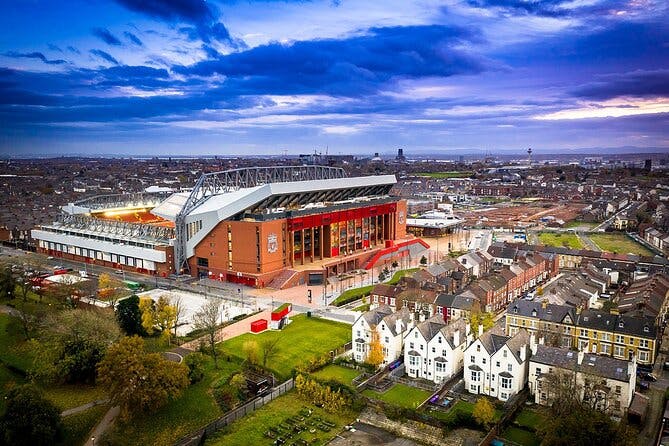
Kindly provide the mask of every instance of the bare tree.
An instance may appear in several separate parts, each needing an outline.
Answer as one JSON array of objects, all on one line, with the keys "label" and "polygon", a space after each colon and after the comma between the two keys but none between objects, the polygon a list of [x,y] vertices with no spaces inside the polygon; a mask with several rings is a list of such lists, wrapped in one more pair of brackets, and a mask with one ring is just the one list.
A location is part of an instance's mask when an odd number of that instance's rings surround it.
[{"label": "bare tree", "polygon": [[177,338],[177,329],[184,317],[186,312],[186,308],[180,296],[171,299],[171,305],[175,308],[174,329],[174,337]]},{"label": "bare tree", "polygon": [[216,334],[221,311],[222,301],[218,299],[212,298],[207,301],[193,316],[194,327],[197,329],[203,330],[207,336],[216,368],[218,368],[217,361],[217,354],[215,346],[216,340]]},{"label": "bare tree", "polygon": [[277,352],[276,347],[281,339],[280,335],[275,337],[266,339],[261,342],[261,349],[263,361],[262,365],[264,369],[268,362],[272,360],[276,356]]}]

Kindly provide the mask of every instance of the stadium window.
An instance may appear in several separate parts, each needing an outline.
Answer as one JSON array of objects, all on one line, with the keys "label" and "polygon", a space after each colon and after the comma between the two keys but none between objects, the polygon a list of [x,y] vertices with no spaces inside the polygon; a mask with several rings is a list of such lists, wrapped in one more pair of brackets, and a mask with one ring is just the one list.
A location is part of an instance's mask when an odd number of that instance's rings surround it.
[{"label": "stadium window", "polygon": [[200,267],[207,267],[209,266],[209,262],[208,258],[197,257],[197,266]]}]

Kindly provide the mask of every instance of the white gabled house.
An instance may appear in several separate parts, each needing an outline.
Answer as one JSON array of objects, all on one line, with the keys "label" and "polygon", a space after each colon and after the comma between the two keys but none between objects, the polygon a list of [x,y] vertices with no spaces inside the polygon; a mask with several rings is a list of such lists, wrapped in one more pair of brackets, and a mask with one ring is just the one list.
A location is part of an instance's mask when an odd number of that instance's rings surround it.
[{"label": "white gabled house", "polygon": [[403,340],[407,331],[413,326],[413,316],[407,308],[403,308],[395,313],[389,305],[381,305],[378,307],[364,313],[355,321],[352,327],[353,356],[356,361],[365,362],[368,357],[373,336],[371,331],[376,331],[384,356],[381,366],[385,366],[402,356]]},{"label": "white gabled house", "polygon": [[522,390],[526,383],[530,352],[530,336],[526,330],[520,329],[513,337],[505,336],[502,329],[496,327],[482,334],[468,346],[464,353],[464,374],[465,388],[469,393],[487,395],[505,401]]},{"label": "white gabled house", "polygon": [[463,369],[463,357],[465,349],[468,344],[468,337],[471,341],[468,324],[463,318],[448,325],[438,315],[419,323],[408,332],[404,340],[405,346],[404,354],[405,370],[408,375],[413,378],[422,378],[438,383],[445,382]]}]

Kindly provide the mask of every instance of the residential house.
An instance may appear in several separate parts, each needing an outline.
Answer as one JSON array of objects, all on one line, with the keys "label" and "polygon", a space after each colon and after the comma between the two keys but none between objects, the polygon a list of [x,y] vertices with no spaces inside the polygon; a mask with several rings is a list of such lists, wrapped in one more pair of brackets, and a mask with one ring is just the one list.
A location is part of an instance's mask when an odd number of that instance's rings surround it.
[{"label": "residential house", "polygon": [[375,332],[382,348],[383,356],[382,366],[387,365],[402,356],[404,336],[413,325],[413,315],[406,309],[395,312],[389,305],[381,305],[375,309],[366,312],[359,316],[352,326],[353,354],[356,361],[364,362],[368,359],[371,343],[374,337],[371,332]]},{"label": "residential house", "polygon": [[480,302],[478,298],[461,293],[457,295],[442,293],[437,296],[435,300],[436,311],[438,315],[442,315],[445,322],[447,323],[462,319],[468,320],[472,311],[480,312]]},{"label": "residential house", "polygon": [[517,247],[500,242],[496,242],[491,245],[488,249],[488,253],[493,257],[495,263],[498,263],[504,265],[511,265],[516,259],[518,251]]},{"label": "residential house", "polygon": [[575,348],[582,351],[607,355],[626,360],[636,357],[638,364],[652,365],[656,359],[658,329],[653,318],[617,314],[617,311],[608,312],[590,309],[584,310],[567,305],[550,304],[545,301],[537,302],[518,300],[507,308],[505,332],[511,336],[523,329],[545,338],[547,345]]},{"label": "residential house", "polygon": [[636,315],[650,317],[655,319],[656,324],[660,325],[667,319],[667,315],[669,308],[669,277],[665,274],[659,273],[652,276],[636,281],[629,286],[619,298],[617,308],[621,314]]},{"label": "residential house", "polygon": [[570,376],[574,385],[578,390],[580,399],[592,403],[594,407],[616,417],[623,418],[633,399],[636,381],[636,364],[635,360],[629,361],[556,347],[547,346],[539,344],[532,346],[532,354],[529,365],[528,387],[537,404],[548,405],[552,404],[553,392],[549,376],[558,373],[562,373]]},{"label": "residential house", "polygon": [[463,369],[463,354],[470,338],[469,325],[463,318],[447,325],[438,315],[414,326],[407,334],[405,338],[405,345],[404,360],[406,373],[413,378],[420,378],[439,383],[449,380]]},{"label": "residential house", "polygon": [[530,336],[526,330],[520,330],[512,336],[506,336],[501,329],[496,327],[481,335],[464,351],[464,376],[465,388],[469,393],[487,395],[505,401],[512,397],[523,389],[526,383],[530,352],[529,348]]}]

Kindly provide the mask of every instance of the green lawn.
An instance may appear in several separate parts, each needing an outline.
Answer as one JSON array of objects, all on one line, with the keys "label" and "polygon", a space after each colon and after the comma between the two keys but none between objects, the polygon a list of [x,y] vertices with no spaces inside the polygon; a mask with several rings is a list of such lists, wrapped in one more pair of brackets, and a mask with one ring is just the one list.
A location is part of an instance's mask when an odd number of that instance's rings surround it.
[{"label": "green lawn", "polygon": [[[369,295],[373,289],[373,285],[367,285],[365,286],[351,289],[344,292],[333,301],[332,300],[331,305],[340,306]],[[396,271],[391,279],[384,283],[391,285],[397,285],[403,276],[409,275],[419,270],[419,268],[412,268],[404,270]]]},{"label": "green lawn", "polygon": [[[446,412],[435,410],[431,411],[430,414],[432,417],[436,418],[445,422],[449,422],[455,417],[457,412],[459,412],[471,415],[473,413],[474,405],[476,404],[466,401],[459,400],[454,403],[454,405]],[[498,421],[501,417],[503,412],[499,409],[495,408],[494,421]]]},{"label": "green lawn", "polygon": [[63,418],[64,430],[64,439],[60,444],[68,446],[74,446],[83,444],[89,433],[109,409],[109,405],[100,405],[79,413]]},{"label": "green lawn", "polygon": [[568,222],[564,225],[564,228],[586,228],[591,229],[597,226],[598,224],[599,223],[591,222],[586,222],[575,220]]},{"label": "green lawn", "polygon": [[224,354],[233,355],[244,360],[243,346],[246,341],[254,341],[259,345],[266,339],[280,338],[276,347],[276,355],[267,366],[278,375],[280,380],[287,379],[295,367],[315,357],[329,352],[343,345],[351,340],[351,326],[346,324],[318,318],[309,318],[304,315],[297,315],[292,318],[292,323],[280,331],[269,330],[259,334],[246,334],[230,339],[218,345]]},{"label": "green lawn", "polygon": [[369,303],[365,304],[363,304],[357,307],[353,308],[352,312],[353,311],[355,311],[364,312],[369,311],[371,304]]},{"label": "green lawn", "polygon": [[583,245],[576,235],[572,233],[552,232],[540,232],[538,236],[540,243],[548,246],[565,247],[572,249],[582,249],[585,247]]},{"label": "green lawn", "polygon": [[536,411],[525,408],[516,416],[514,422],[522,428],[536,429],[544,422],[545,418],[542,414]]},{"label": "green lawn", "polygon": [[[312,409],[312,414],[305,418],[304,424],[309,428],[316,430],[313,432],[305,431],[290,438],[286,444],[295,444],[296,440],[300,439],[320,445],[325,444],[335,437],[347,423],[352,422],[356,416],[354,412],[349,412],[332,414],[314,406],[303,400],[293,391],[267,404],[262,408],[233,423],[205,443],[211,446],[242,446],[251,445],[258,446],[275,444],[273,440],[265,436],[270,427],[276,428],[283,424],[288,426],[285,420],[290,417],[298,416],[300,411],[305,408]],[[324,432],[316,427],[309,426],[310,423],[317,423],[316,417],[337,424],[328,432]]]},{"label": "green lawn", "polygon": [[625,254],[629,253],[647,256],[655,256],[651,251],[622,233],[594,233],[587,235],[601,250],[614,253]]},{"label": "green lawn", "polygon": [[336,381],[346,385],[352,385],[352,380],[361,374],[362,374],[362,371],[332,364],[312,374],[313,377],[323,381]]},{"label": "green lawn", "polygon": [[106,394],[101,387],[78,384],[76,385],[66,385],[44,386],[43,390],[46,397],[50,400],[62,411],[80,406],[90,402],[107,398]]},{"label": "green lawn", "polygon": [[205,378],[200,382],[190,386],[181,396],[159,410],[150,414],[137,416],[124,423],[116,423],[114,428],[109,437],[111,444],[122,446],[127,445],[153,445],[157,446],[172,444],[182,437],[202,427],[223,414],[210,393],[212,384],[218,381],[225,381],[241,368],[239,362],[233,361],[229,362],[225,360],[219,360],[219,369],[214,369],[212,360],[208,360]]},{"label": "green lawn", "polygon": [[392,386],[390,389],[383,393],[379,393],[369,389],[363,391],[363,395],[402,407],[415,409],[428,398],[432,395],[427,391],[402,384],[399,383]]},{"label": "green lawn", "polygon": [[430,177],[436,179],[461,178],[469,178],[474,173],[471,171],[446,171],[442,172],[425,172],[414,174],[420,176]]},{"label": "green lawn", "polygon": [[533,433],[529,431],[515,427],[511,426],[506,429],[502,432],[501,438],[511,441],[518,444],[522,446],[539,446],[541,443],[540,439]]}]

